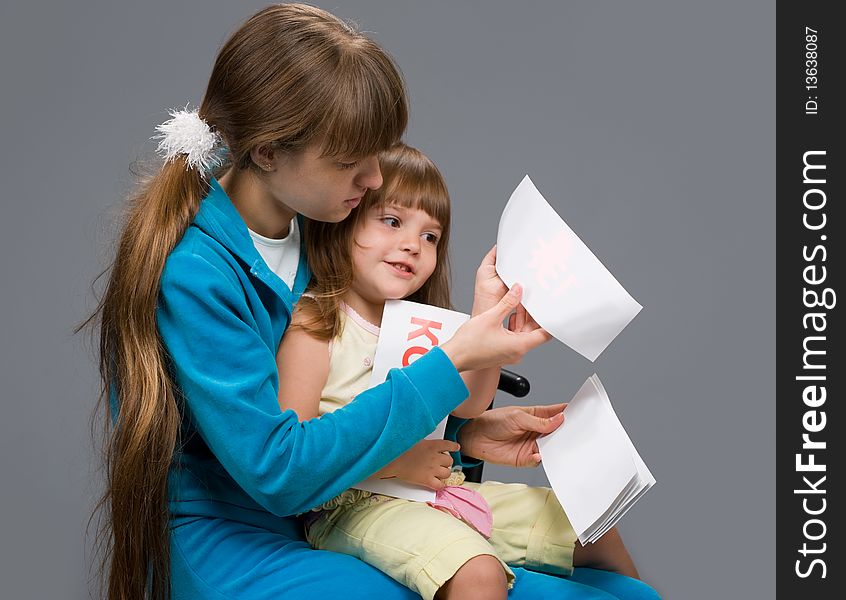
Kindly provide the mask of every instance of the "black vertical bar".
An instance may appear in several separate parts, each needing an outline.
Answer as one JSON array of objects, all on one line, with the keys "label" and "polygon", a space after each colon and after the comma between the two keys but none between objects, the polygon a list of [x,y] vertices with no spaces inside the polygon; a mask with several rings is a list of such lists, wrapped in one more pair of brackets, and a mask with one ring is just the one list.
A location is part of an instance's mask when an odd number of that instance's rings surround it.
[{"label": "black vertical bar", "polygon": [[777,399],[777,524],[776,568],[778,597],[788,599],[832,599],[846,597],[843,533],[844,494],[835,490],[846,487],[842,466],[844,453],[843,392],[844,355],[842,351],[844,332],[841,302],[843,268],[842,240],[846,233],[843,214],[845,167],[843,159],[844,131],[841,115],[845,108],[842,79],[846,76],[844,49],[846,22],[834,16],[835,3],[787,1],[777,3]]}]

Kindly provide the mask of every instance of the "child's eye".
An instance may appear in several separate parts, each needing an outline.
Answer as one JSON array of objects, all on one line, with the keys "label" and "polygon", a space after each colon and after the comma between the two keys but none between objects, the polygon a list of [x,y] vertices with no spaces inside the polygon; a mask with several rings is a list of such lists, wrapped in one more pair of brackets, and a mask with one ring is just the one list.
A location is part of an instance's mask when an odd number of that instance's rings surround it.
[{"label": "child's eye", "polygon": [[337,163],[338,167],[342,170],[346,170],[355,168],[358,165],[359,161],[352,161],[350,162],[339,162]]},{"label": "child's eye", "polygon": [[381,218],[382,222],[390,226],[395,228],[400,226],[400,222],[398,218],[391,216],[383,216]]},{"label": "child's eye", "polygon": [[426,241],[432,244],[437,244],[438,240],[438,236],[432,233],[424,233],[422,236]]}]

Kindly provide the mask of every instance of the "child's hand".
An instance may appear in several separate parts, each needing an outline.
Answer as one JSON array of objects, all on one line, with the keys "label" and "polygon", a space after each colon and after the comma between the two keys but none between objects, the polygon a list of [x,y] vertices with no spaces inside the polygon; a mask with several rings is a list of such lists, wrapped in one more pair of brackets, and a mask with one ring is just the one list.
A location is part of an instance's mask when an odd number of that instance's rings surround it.
[{"label": "child's hand", "polygon": [[450,476],[453,461],[448,452],[456,452],[461,447],[457,443],[446,440],[433,440],[423,439],[380,471],[374,475],[380,479],[398,478],[409,483],[420,485],[435,490],[443,489],[445,480]]},{"label": "child's hand", "polygon": [[474,301],[471,315],[474,316],[496,305],[503,296],[507,293],[508,289],[497,274],[495,265],[496,261],[496,246],[495,244],[487,254],[486,254],[477,270],[475,282]]}]

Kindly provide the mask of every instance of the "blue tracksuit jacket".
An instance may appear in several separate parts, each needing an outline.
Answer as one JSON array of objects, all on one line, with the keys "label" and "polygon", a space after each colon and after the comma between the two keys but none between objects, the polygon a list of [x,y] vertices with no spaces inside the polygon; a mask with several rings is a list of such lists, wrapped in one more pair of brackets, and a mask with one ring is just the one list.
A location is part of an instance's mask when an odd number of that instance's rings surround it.
[{"label": "blue tracksuit jacket", "polygon": [[183,396],[182,448],[170,476],[170,507],[175,516],[214,516],[239,520],[257,512],[280,516],[302,512],[329,499],[378,470],[427,433],[468,395],[465,385],[447,356],[437,348],[404,369],[391,371],[387,382],[360,395],[348,408],[318,419],[300,424],[294,411],[281,412],[277,402],[278,380],[275,355],[295,303],[311,277],[303,250],[293,290],[271,272],[255,249],[242,218],[216,180],[194,221],[167,260],[161,281],[158,327],[171,361],[172,372]]}]

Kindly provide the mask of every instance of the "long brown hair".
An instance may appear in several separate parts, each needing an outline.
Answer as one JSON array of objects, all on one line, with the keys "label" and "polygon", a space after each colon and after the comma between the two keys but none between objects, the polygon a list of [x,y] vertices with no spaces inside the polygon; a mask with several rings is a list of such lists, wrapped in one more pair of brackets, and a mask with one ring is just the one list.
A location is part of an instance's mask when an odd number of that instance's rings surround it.
[{"label": "long brown hair", "polygon": [[306,219],[304,231],[308,262],[313,274],[307,295],[296,305],[303,318],[299,325],[318,339],[329,340],[341,333],[340,306],[353,281],[352,251],[356,231],[371,208],[392,205],[423,210],[441,224],[442,231],[437,243],[437,261],[433,273],[420,289],[405,299],[446,308],[452,308],[450,298],[449,234],[450,226],[450,199],[445,181],[437,166],[421,151],[403,143],[399,143],[378,156],[384,184],[379,188],[368,190],[350,217],[339,223],[326,223]]},{"label": "long brown hair", "polygon": [[[164,262],[194,218],[209,187],[201,173],[187,169],[184,155],[166,164],[130,198],[105,290],[96,311],[85,323],[99,326],[100,411],[106,415],[108,436],[105,446],[106,489],[94,513],[102,510],[100,539],[102,558],[100,570],[109,599],[169,598],[171,580],[167,478],[179,443],[181,397],[169,371],[167,353],[157,330],[156,308]],[[327,156],[367,156],[388,148],[400,138],[407,122],[406,89],[394,62],[377,44],[331,14],[313,7],[295,4],[270,6],[251,17],[226,41],[218,55],[198,114],[226,141],[229,162],[223,168],[252,169],[250,150],[265,143],[286,152],[297,152],[318,140]]]}]

